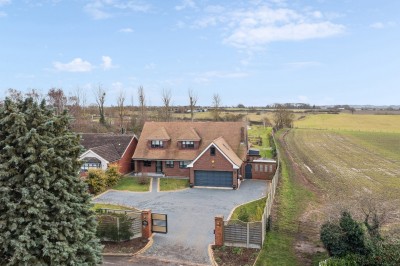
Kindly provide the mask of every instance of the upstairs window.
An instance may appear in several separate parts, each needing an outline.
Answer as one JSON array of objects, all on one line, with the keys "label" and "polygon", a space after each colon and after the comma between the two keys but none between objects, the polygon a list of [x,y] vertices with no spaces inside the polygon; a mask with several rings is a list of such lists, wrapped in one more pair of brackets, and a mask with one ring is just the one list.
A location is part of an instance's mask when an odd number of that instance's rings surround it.
[{"label": "upstairs window", "polygon": [[163,148],[163,141],[159,140],[152,140],[151,143],[151,147],[154,148]]},{"label": "upstairs window", "polygon": [[193,149],[194,147],[194,141],[182,141],[182,148],[189,149]]},{"label": "upstairs window", "polygon": [[210,154],[211,156],[215,156],[216,155],[216,151],[215,147],[210,147]]}]

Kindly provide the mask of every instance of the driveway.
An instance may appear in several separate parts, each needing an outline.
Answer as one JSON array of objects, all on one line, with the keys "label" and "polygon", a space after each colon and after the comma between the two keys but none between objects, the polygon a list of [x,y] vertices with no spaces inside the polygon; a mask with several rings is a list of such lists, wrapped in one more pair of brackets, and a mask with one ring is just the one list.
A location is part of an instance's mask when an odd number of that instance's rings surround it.
[{"label": "driveway", "polygon": [[214,217],[217,215],[223,215],[226,219],[234,207],[243,203],[257,199],[266,195],[267,187],[267,182],[259,180],[247,180],[241,183],[240,189],[235,190],[195,188],[172,192],[154,192],[143,193],[110,191],[94,200],[96,202],[121,204],[136,207],[140,209],[151,209],[153,213],[164,213],[168,215],[168,234],[153,234],[154,245],[142,255],[151,258],[157,258],[165,260],[185,262],[190,262],[191,264],[210,265],[208,253],[208,245],[214,242]]}]

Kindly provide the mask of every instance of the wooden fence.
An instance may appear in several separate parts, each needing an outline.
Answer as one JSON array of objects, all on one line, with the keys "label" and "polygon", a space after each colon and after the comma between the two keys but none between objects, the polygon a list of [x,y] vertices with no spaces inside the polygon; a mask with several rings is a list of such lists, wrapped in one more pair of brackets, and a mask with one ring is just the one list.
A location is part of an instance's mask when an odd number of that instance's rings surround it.
[{"label": "wooden fence", "polygon": [[267,192],[266,204],[263,213],[261,221],[257,222],[243,222],[239,220],[232,220],[232,219],[224,221],[224,245],[228,246],[232,246],[252,248],[261,248],[264,242],[266,232],[274,198],[279,179],[280,164],[279,159],[279,151],[277,155],[277,159],[278,165],[275,174],[270,184],[269,188]]}]

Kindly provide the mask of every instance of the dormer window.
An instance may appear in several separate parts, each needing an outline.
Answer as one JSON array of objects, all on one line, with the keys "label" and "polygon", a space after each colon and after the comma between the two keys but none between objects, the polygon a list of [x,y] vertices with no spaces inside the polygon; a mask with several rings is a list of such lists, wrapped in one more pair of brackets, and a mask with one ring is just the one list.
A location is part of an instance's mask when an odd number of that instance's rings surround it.
[{"label": "dormer window", "polygon": [[182,148],[185,149],[193,149],[194,147],[194,141],[182,141]]},{"label": "dormer window", "polygon": [[152,140],[151,143],[151,147],[154,148],[161,148],[165,147],[163,145],[163,141],[159,140]]}]

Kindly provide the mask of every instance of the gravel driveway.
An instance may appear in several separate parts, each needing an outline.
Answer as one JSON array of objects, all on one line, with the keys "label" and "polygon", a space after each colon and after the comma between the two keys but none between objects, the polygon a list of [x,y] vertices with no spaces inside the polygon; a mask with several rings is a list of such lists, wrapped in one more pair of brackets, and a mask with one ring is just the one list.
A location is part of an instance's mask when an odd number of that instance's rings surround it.
[{"label": "gravel driveway", "polygon": [[185,261],[197,264],[207,265],[211,264],[207,253],[208,245],[214,242],[214,216],[223,214],[226,219],[233,208],[238,205],[257,199],[266,195],[267,187],[267,182],[259,180],[246,180],[241,185],[239,190],[232,190],[195,188],[172,192],[156,192],[156,191],[144,193],[110,191],[94,200],[94,202],[112,203],[132,206],[141,209],[151,209],[153,213],[164,213],[168,215],[168,234],[153,234],[154,245],[143,254],[144,256],[155,257],[175,261]]}]

